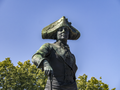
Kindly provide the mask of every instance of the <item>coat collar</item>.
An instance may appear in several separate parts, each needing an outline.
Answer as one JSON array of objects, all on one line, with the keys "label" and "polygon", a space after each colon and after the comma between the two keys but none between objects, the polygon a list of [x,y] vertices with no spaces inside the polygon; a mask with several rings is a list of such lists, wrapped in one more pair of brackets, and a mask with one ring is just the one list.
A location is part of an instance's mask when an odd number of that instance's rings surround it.
[{"label": "coat collar", "polygon": [[54,44],[59,46],[60,47],[64,49],[66,49],[70,51],[69,45],[61,42],[60,41],[56,41]]}]

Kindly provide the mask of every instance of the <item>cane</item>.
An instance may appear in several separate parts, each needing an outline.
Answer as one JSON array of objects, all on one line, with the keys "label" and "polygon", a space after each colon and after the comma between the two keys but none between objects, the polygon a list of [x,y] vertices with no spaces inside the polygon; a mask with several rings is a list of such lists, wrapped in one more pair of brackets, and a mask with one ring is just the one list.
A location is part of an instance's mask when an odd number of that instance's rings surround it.
[{"label": "cane", "polygon": [[50,84],[50,90],[52,90],[52,84],[53,76],[53,72],[51,72],[49,76]]}]

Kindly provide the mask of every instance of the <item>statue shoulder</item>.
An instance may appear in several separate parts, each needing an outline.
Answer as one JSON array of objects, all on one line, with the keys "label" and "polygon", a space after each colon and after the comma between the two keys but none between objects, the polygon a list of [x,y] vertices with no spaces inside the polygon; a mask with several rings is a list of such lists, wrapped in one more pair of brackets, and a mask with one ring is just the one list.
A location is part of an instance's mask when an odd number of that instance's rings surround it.
[{"label": "statue shoulder", "polygon": [[46,43],[42,45],[39,50],[41,50],[45,48],[49,48],[50,47],[50,43]]},{"label": "statue shoulder", "polygon": [[42,52],[40,51],[47,52],[51,51],[51,50],[53,47],[52,43],[46,43],[42,45],[39,49],[39,50],[36,51],[39,52],[39,51]]},{"label": "statue shoulder", "polygon": [[71,57],[75,60],[75,55],[71,53]]}]

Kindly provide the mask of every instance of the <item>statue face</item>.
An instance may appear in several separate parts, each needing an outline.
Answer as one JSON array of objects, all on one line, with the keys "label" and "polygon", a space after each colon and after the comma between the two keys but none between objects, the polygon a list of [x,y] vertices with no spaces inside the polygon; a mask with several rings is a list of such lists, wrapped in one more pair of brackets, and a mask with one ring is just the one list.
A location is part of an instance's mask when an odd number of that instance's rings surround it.
[{"label": "statue face", "polygon": [[69,37],[69,29],[66,27],[62,27],[58,29],[57,34],[57,40],[68,39]]}]

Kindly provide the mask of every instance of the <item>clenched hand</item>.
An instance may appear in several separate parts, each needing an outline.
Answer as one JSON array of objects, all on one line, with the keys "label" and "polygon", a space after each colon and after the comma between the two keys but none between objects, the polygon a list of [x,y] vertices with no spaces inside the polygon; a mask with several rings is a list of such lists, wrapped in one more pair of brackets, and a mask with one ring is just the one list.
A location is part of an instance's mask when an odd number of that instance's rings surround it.
[{"label": "clenched hand", "polygon": [[48,77],[49,76],[52,74],[53,74],[53,70],[48,61],[46,60],[44,60],[43,64],[45,73]]}]

